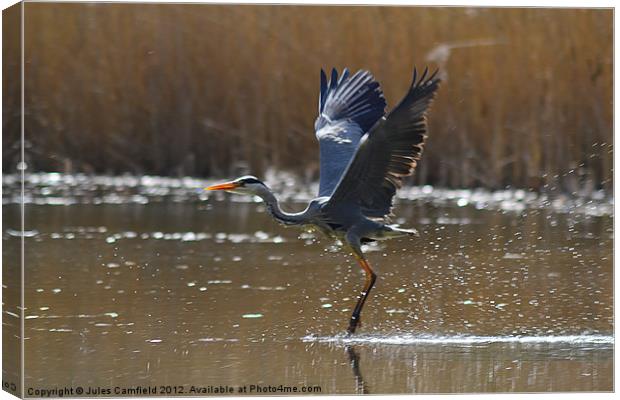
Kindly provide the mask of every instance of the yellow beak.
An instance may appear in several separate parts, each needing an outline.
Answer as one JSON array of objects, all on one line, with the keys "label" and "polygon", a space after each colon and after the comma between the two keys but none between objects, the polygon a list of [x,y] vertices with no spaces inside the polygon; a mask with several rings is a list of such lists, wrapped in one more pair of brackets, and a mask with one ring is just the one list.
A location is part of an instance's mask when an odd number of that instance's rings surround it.
[{"label": "yellow beak", "polygon": [[210,186],[205,188],[205,190],[213,191],[218,190],[230,190],[239,187],[239,184],[238,184],[234,182],[225,182],[227,183],[218,184]]}]

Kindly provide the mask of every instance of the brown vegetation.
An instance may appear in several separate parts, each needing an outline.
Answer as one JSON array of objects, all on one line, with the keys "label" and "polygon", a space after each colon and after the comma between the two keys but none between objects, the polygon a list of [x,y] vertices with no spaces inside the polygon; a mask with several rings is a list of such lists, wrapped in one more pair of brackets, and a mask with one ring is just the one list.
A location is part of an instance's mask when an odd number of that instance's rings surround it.
[{"label": "brown vegetation", "polygon": [[[442,186],[500,188],[507,185],[538,189],[557,184],[570,193],[586,186],[612,188],[612,10],[383,7],[240,6],[138,4],[64,4],[26,3],[26,129],[30,169],[43,170],[174,175],[225,176],[247,169],[259,175],[269,166],[291,170],[316,180],[318,152],[313,130],[317,104],[320,68],[370,69],[381,83],[390,107],[405,93],[413,66],[438,66],[445,81],[431,113],[429,142],[414,181]],[[18,138],[5,130],[5,146]],[[4,157],[4,171],[15,162]]]}]

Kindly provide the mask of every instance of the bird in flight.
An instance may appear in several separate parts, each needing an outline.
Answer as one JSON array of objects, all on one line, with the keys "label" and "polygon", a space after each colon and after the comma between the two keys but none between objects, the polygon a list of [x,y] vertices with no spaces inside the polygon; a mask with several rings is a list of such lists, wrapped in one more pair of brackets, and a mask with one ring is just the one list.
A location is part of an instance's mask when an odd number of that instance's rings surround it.
[{"label": "bird in flight", "polygon": [[221,190],[238,194],[259,196],[265,203],[268,211],[276,221],[288,226],[294,225],[319,231],[330,237],[341,241],[356,259],[365,273],[365,283],[352,314],[347,331],[353,335],[360,322],[360,313],[376,280],[376,275],[362,251],[362,244],[370,242],[417,234],[414,229],[404,229],[390,224],[395,192],[402,186],[404,178],[412,174],[421,155],[427,132],[427,112],[439,86],[437,71],[429,76],[427,68],[420,76],[414,68],[412,83],[400,103],[386,114],[386,102],[379,84],[370,72],[361,70],[351,76],[346,68],[340,76],[333,68],[329,82],[322,69],[319,103],[319,114],[315,123],[315,130],[320,149],[320,179],[318,196],[312,200],[304,211],[296,213],[285,212],[281,209],[277,198],[269,187],[255,176],[243,176],[232,181],[207,187],[206,190]]}]

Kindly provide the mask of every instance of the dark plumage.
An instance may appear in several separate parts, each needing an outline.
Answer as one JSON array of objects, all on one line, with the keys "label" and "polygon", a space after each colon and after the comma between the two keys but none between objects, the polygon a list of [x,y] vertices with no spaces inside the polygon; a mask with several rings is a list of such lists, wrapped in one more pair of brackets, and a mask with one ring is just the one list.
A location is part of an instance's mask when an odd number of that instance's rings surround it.
[{"label": "dark plumage", "polygon": [[321,89],[319,105],[319,114],[315,123],[316,135],[320,145],[320,156],[321,176],[320,181],[319,196],[327,196],[331,195],[344,171],[348,163],[353,157],[363,135],[384,115],[386,103],[379,85],[368,71],[359,71],[350,78],[346,68],[339,79],[337,71],[333,69],[328,87],[325,73],[321,69]]},{"label": "dark plumage", "polygon": [[420,78],[414,68],[412,82],[404,98],[390,113],[385,116],[386,103],[379,85],[368,71],[359,71],[351,77],[346,68],[339,78],[337,71],[333,68],[329,83],[325,74],[321,71],[319,114],[315,123],[315,129],[320,148],[320,183],[318,197],[311,201],[306,210],[298,213],[289,213],[282,211],[276,198],[269,188],[255,177],[249,176],[206,188],[210,190],[224,190],[235,193],[260,196],[265,202],[268,210],[276,220],[285,225],[311,226],[331,237],[338,238],[353,254],[366,274],[366,281],[350,320],[348,332],[353,333],[357,329],[362,308],[377,278],[361,251],[362,243],[407,235],[417,235],[416,230],[400,228],[387,224],[396,191],[402,186],[404,178],[412,174],[420,158],[427,132],[426,113],[439,86],[439,80],[436,72],[429,76],[426,68]]},{"label": "dark plumage", "polygon": [[402,185],[403,179],[412,174],[422,153],[427,127],[426,117],[425,113],[429,106],[439,85],[439,79],[435,79],[437,71],[425,80],[428,72],[427,68],[418,80],[415,68],[412,83],[408,92],[398,105],[363,137],[354,158],[329,202],[334,204],[340,202],[356,202],[362,209],[362,213],[368,217],[381,218],[391,213],[393,196]]}]

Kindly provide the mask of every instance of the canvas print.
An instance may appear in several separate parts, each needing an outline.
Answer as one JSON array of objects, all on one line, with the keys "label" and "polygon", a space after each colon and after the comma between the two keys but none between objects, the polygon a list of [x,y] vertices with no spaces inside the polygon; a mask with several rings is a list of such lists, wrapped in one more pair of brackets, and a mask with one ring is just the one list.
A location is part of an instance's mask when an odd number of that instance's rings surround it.
[{"label": "canvas print", "polygon": [[3,390],[20,397],[111,397],[553,392],[613,392],[613,9],[600,8],[501,8],[465,7],[23,2],[3,10],[3,209]]}]

